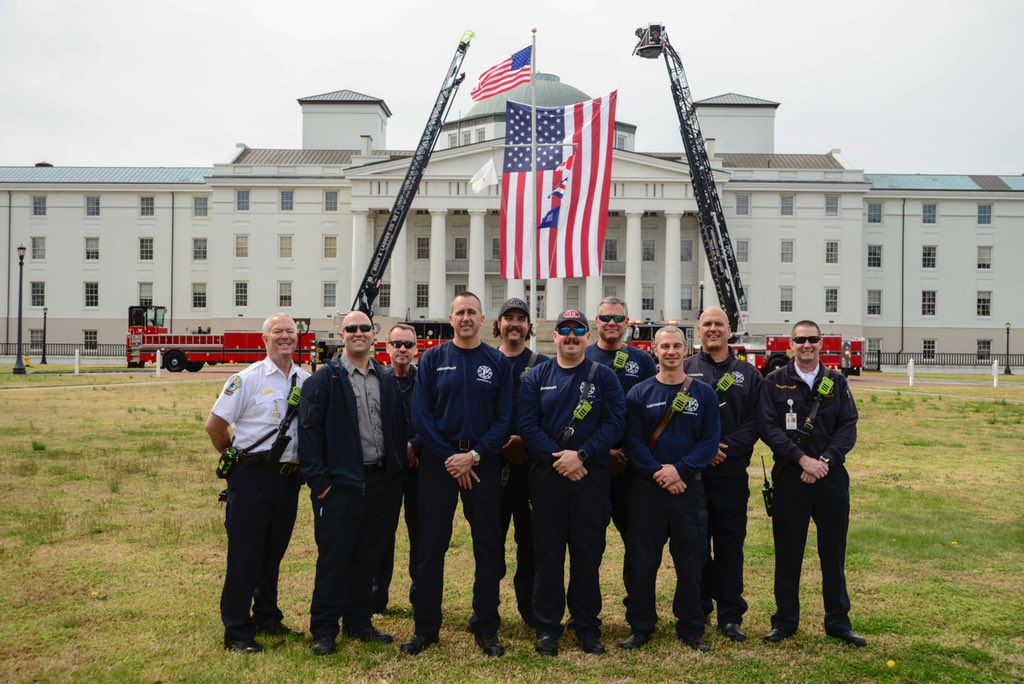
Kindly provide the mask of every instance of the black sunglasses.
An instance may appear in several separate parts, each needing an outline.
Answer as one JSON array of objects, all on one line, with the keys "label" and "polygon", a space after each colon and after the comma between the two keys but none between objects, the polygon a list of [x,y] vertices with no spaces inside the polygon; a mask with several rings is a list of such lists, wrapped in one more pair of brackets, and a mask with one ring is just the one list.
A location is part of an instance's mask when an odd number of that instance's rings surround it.
[{"label": "black sunglasses", "polygon": [[391,340],[387,343],[394,348],[398,349],[399,348],[411,349],[416,346],[416,342],[412,341],[398,340]]},{"label": "black sunglasses", "polygon": [[818,344],[821,340],[821,336],[798,336],[791,338],[795,344],[801,345],[805,343]]},{"label": "black sunglasses", "polygon": [[578,337],[586,335],[588,329],[584,326],[580,325],[578,326],[562,326],[557,328],[558,333],[563,336],[568,336],[572,334]]},{"label": "black sunglasses", "polygon": [[622,323],[626,320],[626,316],[622,315],[614,315],[605,314],[599,315],[597,317],[599,321],[607,323],[613,321],[617,323]]},{"label": "black sunglasses", "polygon": [[343,331],[347,333],[363,332],[364,333],[370,332],[373,328],[371,324],[352,324],[343,327]]}]

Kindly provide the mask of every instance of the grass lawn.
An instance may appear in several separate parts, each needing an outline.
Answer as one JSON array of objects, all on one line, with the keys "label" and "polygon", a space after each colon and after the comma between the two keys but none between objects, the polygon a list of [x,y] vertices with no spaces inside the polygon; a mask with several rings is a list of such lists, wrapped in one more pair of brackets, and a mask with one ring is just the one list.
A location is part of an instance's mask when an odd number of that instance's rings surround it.
[{"label": "grass lawn", "polygon": [[[0,681],[329,681],[713,681],[718,682],[831,681],[1022,681],[1024,672],[1024,385],[873,388],[870,376],[853,381],[861,412],[860,442],[849,458],[853,507],[847,565],[854,628],[869,640],[867,649],[852,649],[824,636],[813,530],[803,580],[803,621],[797,637],[773,648],[762,643],[773,607],[771,580],[773,554],[769,525],[759,498],[760,464],[755,453],[747,546],[748,642],[736,646],[709,628],[710,655],[696,655],[675,642],[671,618],[672,571],[668,554],[659,577],[659,610],[663,618],[654,642],[638,653],[626,654],[613,646],[628,635],[621,599],[621,542],[611,528],[603,568],[606,657],[586,656],[567,634],[557,659],[543,659],[532,652],[534,636],[518,619],[511,587],[515,546],[508,545],[509,576],[502,585],[505,658],[489,659],[480,654],[466,628],[471,609],[472,555],[468,529],[460,513],[448,560],[442,643],[416,658],[401,656],[395,646],[369,646],[342,639],[335,657],[312,657],[307,639],[262,639],[268,651],[256,657],[225,654],[218,604],[224,566],[223,507],[215,501],[222,484],[212,475],[216,457],[201,426],[225,376],[204,374],[117,376],[41,374],[34,371],[19,382],[0,378],[0,408],[5,424],[0,440],[0,570],[6,586],[0,597]],[[315,558],[308,490],[303,491],[293,540],[282,569],[281,604],[288,624],[306,629]],[[400,529],[391,610],[375,624],[401,641],[413,632],[405,572],[406,536]]]}]

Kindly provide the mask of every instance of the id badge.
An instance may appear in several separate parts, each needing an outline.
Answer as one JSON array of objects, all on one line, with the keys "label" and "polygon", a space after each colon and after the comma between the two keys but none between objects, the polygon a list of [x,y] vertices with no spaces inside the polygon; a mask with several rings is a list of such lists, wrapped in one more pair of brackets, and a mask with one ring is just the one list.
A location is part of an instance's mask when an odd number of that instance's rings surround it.
[{"label": "id badge", "polygon": [[280,420],[282,416],[277,400],[274,400],[274,407],[272,415],[272,419],[276,421],[276,420]]},{"label": "id badge", "polygon": [[786,430],[788,431],[792,431],[797,429],[797,414],[793,412],[789,412],[785,414]]}]

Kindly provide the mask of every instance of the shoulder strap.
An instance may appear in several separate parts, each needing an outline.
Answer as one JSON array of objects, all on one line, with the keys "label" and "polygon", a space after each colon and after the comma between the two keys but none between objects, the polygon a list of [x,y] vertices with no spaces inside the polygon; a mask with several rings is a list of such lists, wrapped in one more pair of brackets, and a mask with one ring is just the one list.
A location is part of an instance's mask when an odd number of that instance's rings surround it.
[{"label": "shoulder strap", "polygon": [[[655,444],[667,427],[673,416],[676,412],[673,407],[671,402],[665,414],[662,418],[655,430],[649,438],[647,444],[649,449],[653,450]],[[680,391],[683,395],[687,395],[692,383],[692,378],[688,374],[682,383]]]},{"label": "shoulder strap", "polygon": [[585,381],[582,386],[580,396],[569,423],[563,431],[563,433],[573,427],[584,406],[592,388],[594,379],[599,365],[597,361],[592,362]]},{"label": "shoulder strap", "polygon": [[[250,452],[276,434],[285,434],[298,407],[299,399],[297,398],[293,404],[289,399],[285,414],[278,426],[274,428],[269,432],[265,434],[255,442],[241,450]],[[291,389],[296,389],[298,373],[292,375],[291,382]]]}]

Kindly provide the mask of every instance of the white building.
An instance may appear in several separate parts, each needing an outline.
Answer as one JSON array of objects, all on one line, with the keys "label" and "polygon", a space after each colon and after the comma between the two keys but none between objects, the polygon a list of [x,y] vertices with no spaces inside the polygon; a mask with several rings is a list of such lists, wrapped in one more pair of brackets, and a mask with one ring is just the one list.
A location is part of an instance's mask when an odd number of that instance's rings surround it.
[{"label": "white building", "polygon": [[[391,113],[383,99],[343,90],[301,99],[303,146],[298,149],[237,148],[230,161],[205,168],[120,168],[0,167],[0,223],[7,252],[4,277],[4,343],[16,340],[18,273],[17,245],[24,245],[24,333],[26,341],[40,340],[44,306],[47,310],[49,342],[122,343],[128,306],[141,302],[167,306],[171,331],[250,329],[276,309],[311,319],[313,330],[333,330],[334,312],[348,310],[406,170],[410,151],[387,151],[386,126]],[[850,167],[837,149],[823,154],[775,154],[774,120],[777,103],[729,93],[697,104],[746,292],[751,332],[784,332],[799,318],[814,318],[828,331],[867,337],[871,347],[889,351],[1000,351],[1007,321],[1024,326],[1024,303],[1011,294],[1024,282],[1010,256],[1024,254],[1024,177],[875,175]],[[444,317],[453,293],[467,288],[479,294],[489,315],[509,296],[524,294],[523,282],[502,280],[498,272],[499,188],[473,195],[467,181],[492,156],[498,162],[504,130],[504,96],[479,102],[462,119],[445,124],[386,275],[377,314],[395,319]],[[541,282],[540,314],[549,319],[568,305],[594,312],[602,296],[623,297],[633,317],[694,322],[701,305],[716,303],[715,289],[705,265],[687,167],[679,154],[635,152],[635,126],[618,122],[603,276]],[[549,75],[539,75],[538,105],[563,105],[587,99],[587,95]],[[529,99],[513,90],[511,99]]]}]

